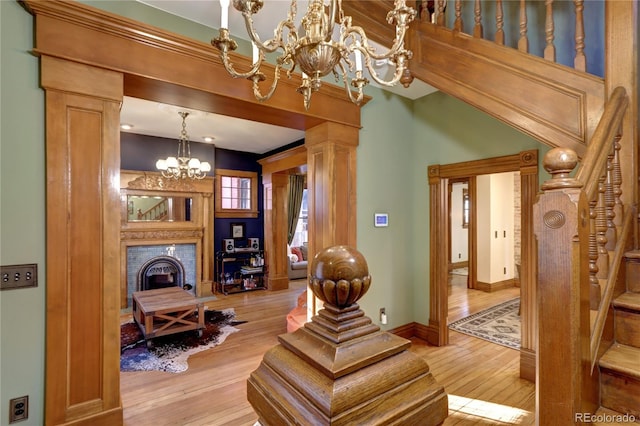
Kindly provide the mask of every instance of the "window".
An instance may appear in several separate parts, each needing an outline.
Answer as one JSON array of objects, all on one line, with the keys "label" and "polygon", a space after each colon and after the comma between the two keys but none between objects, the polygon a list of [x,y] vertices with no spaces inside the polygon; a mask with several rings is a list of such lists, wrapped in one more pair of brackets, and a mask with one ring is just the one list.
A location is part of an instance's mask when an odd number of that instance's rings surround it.
[{"label": "window", "polygon": [[216,169],[216,200],[215,211],[216,217],[226,217],[228,218],[241,217],[245,218],[250,217],[254,218],[258,216],[257,198],[257,172],[252,172],[220,169]]},{"label": "window", "polygon": [[292,239],[291,247],[296,247],[301,246],[308,241],[308,212],[307,193],[307,189],[303,189],[303,194],[300,211],[293,240]]},{"label": "window", "polygon": [[463,188],[462,197],[463,195],[462,208],[462,228],[468,228],[469,226],[470,214],[470,200],[468,190],[467,188]]}]

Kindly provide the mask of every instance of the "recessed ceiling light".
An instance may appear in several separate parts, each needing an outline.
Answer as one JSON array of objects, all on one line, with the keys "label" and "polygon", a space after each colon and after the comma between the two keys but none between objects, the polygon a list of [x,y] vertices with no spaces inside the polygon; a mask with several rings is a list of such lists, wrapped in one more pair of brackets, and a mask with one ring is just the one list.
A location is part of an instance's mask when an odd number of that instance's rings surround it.
[{"label": "recessed ceiling light", "polygon": [[124,123],[123,122],[120,126],[121,129],[124,130],[129,130],[133,128],[134,126],[130,124]]},{"label": "recessed ceiling light", "polygon": [[207,136],[203,136],[203,140],[206,142],[213,142],[214,138],[215,137]]}]

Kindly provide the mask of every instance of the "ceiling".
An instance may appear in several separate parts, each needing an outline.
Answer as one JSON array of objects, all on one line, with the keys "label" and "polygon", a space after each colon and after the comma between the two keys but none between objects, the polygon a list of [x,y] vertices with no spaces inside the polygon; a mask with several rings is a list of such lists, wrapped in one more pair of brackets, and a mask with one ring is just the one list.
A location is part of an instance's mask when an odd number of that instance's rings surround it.
[{"label": "ceiling", "polygon": [[[213,143],[220,148],[262,154],[304,138],[304,131],[276,126],[169,105],[128,97],[124,97],[121,113],[121,122],[134,126],[130,129],[121,131],[160,137],[178,139],[182,128],[182,118],[178,115],[178,111],[186,111],[190,113],[186,120],[186,129],[190,140],[195,142]],[[219,0],[145,0],[140,2],[150,6],[212,28],[212,37],[216,34],[220,23],[220,9]],[[256,17],[274,17],[270,19],[256,19],[255,26],[262,39],[270,38],[277,22],[286,17],[290,1],[280,0],[266,1],[263,8]],[[400,85],[391,88],[383,87],[383,89],[411,99],[417,99],[437,90],[416,79],[408,90]],[[240,13],[230,6],[229,17],[229,27],[232,36],[247,39],[244,22]],[[299,16],[303,14],[307,6],[307,0],[297,0]],[[385,76],[388,71],[385,64],[377,64],[379,69],[378,73]],[[214,139],[210,142],[206,142],[203,138],[208,136]]]}]

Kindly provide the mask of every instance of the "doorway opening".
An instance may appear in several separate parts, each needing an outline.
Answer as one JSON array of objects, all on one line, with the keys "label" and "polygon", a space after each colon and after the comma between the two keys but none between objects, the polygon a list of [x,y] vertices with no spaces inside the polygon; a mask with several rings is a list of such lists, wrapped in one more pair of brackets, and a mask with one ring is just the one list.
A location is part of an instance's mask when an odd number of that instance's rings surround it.
[{"label": "doorway opening", "polygon": [[[449,319],[448,295],[449,291],[450,261],[449,222],[450,213],[449,198],[449,182],[468,180],[469,208],[469,218],[477,217],[477,203],[473,202],[477,195],[477,176],[496,173],[519,172],[520,178],[520,206],[521,210],[520,223],[521,234],[519,279],[520,283],[522,332],[521,339],[521,377],[531,380],[535,379],[535,283],[537,256],[533,231],[533,207],[538,189],[538,150],[529,150],[511,155],[461,163],[429,166],[428,171],[430,191],[430,275],[429,324],[426,332],[428,343],[440,346],[447,345],[449,341],[448,323]],[[468,269],[470,286],[477,281],[476,273],[478,259],[473,248],[469,250]],[[469,219],[468,226],[469,247],[477,247],[475,221]]]},{"label": "doorway opening", "polygon": [[[449,246],[448,313],[448,324],[485,310],[501,303],[519,297],[519,279],[518,272],[521,255],[520,254],[520,175],[518,171],[479,175],[449,180],[449,232],[448,236]],[[469,270],[469,257],[476,259],[474,270]]]}]

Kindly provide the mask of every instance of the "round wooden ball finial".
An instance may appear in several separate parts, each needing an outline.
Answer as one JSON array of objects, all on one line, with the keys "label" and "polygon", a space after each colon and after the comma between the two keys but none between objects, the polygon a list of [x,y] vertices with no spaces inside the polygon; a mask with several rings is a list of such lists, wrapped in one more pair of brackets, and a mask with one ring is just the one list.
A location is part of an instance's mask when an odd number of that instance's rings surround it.
[{"label": "round wooden ball finial", "polygon": [[344,245],[340,245],[324,249],[315,255],[311,265],[311,274],[310,283],[313,294],[327,304],[343,309],[352,305],[368,291],[371,281],[366,260],[362,254],[354,248]]},{"label": "round wooden ball finial", "polygon": [[545,170],[554,175],[559,173],[568,174],[575,168],[578,163],[578,156],[574,150],[567,148],[561,148],[557,147],[548,151],[545,155],[543,163]]},{"label": "round wooden ball finial", "polygon": [[542,189],[546,190],[551,189],[581,187],[580,183],[569,175],[574,170],[578,163],[578,157],[575,151],[569,148],[561,148],[557,147],[548,151],[544,156],[543,165],[544,169],[552,175],[552,179],[547,181],[542,185]]}]

